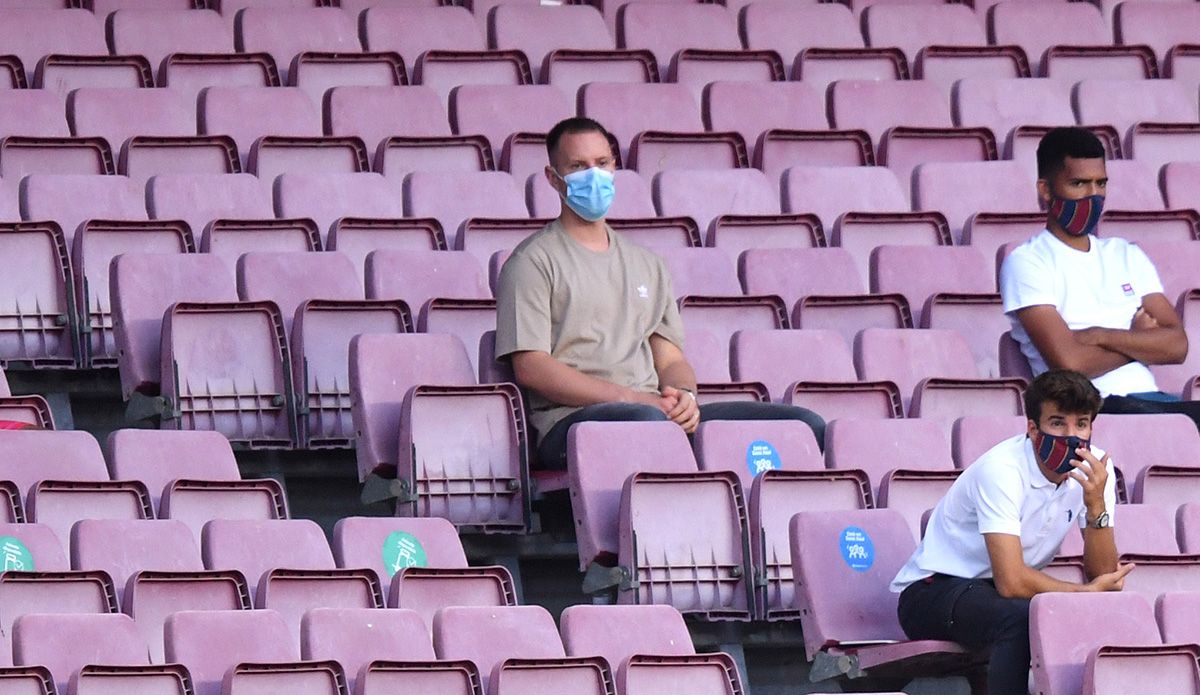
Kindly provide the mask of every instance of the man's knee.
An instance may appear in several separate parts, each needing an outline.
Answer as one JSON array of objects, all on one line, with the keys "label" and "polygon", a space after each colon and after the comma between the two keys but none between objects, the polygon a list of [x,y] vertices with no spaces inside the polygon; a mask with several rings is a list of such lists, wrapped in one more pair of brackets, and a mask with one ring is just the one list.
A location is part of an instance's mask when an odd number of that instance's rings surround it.
[{"label": "man's knee", "polygon": [[663,421],[668,419],[665,413],[660,409],[653,406],[641,404],[622,404],[622,415],[621,420],[642,422]]},{"label": "man's knee", "polygon": [[1028,640],[1029,626],[1030,601],[1026,599],[1017,599],[1013,598],[1006,601],[1002,616],[996,625],[997,639],[1010,639],[1018,637]]}]

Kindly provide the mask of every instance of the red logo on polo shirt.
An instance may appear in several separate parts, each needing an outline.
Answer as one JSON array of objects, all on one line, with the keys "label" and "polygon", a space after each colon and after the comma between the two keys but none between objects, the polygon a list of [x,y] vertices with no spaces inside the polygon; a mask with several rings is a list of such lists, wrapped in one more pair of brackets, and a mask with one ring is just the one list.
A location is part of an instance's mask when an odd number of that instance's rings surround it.
[{"label": "red logo on polo shirt", "polygon": [[1121,286],[1123,291],[1126,296],[1134,296],[1134,289],[1130,283],[1126,283]]}]

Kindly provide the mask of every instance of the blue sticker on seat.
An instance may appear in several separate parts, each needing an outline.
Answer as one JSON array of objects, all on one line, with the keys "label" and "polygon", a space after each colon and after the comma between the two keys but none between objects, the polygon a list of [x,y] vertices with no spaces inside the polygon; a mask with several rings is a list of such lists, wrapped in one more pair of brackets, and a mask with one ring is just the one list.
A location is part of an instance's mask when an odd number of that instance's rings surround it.
[{"label": "blue sticker on seat", "polygon": [[782,465],[777,451],[769,442],[762,440],[757,440],[750,443],[747,450],[747,465],[751,474],[756,476],[767,470],[779,470]]},{"label": "blue sticker on seat", "polygon": [[843,559],[850,568],[858,572],[865,572],[873,566],[874,560],[874,549],[873,544],[869,536],[865,531],[858,527],[851,526],[844,529],[840,535],[840,548]]}]

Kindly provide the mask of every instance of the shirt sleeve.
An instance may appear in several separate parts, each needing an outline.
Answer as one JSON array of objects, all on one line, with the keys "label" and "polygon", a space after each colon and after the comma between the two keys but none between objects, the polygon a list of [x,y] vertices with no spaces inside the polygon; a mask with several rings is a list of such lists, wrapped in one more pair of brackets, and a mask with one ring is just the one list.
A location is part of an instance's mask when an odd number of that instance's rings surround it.
[{"label": "shirt sleeve", "polygon": [[500,358],[522,351],[542,351],[551,354],[551,292],[549,275],[528,253],[511,256],[501,270],[497,288],[496,356]]},{"label": "shirt sleeve", "polygon": [[662,298],[663,310],[658,323],[652,331],[653,334],[657,334],[671,342],[682,350],[684,346],[684,328],[675,297],[670,275],[664,263],[660,260],[658,261],[659,279],[658,284],[660,297]]},{"label": "shirt sleeve", "polygon": [[1020,536],[1021,530],[1020,510],[1021,506],[1020,492],[1022,487],[1019,476],[997,468],[990,471],[991,475],[980,475],[974,494],[977,512],[979,530],[980,534],[999,533]]},{"label": "shirt sleeve", "polygon": [[1003,262],[1000,275],[1000,286],[1005,313],[1011,313],[1030,306],[1043,305],[1057,306],[1057,298],[1054,293],[1052,269],[1044,267],[1044,263],[1026,247],[1020,247],[1012,252]]},{"label": "shirt sleeve", "polygon": [[[1127,248],[1127,257],[1133,281],[1143,297],[1152,294],[1165,292],[1159,275],[1153,263],[1141,248],[1130,243]],[[1169,298],[1173,304],[1176,298]]]}]

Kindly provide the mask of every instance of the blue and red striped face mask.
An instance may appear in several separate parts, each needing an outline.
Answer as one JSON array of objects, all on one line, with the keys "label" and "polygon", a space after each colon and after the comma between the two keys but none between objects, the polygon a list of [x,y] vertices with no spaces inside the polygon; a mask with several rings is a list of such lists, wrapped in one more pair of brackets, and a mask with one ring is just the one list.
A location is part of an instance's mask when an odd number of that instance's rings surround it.
[{"label": "blue and red striped face mask", "polygon": [[1069,472],[1074,469],[1073,462],[1081,459],[1076,450],[1081,447],[1090,447],[1090,440],[1072,436],[1064,436],[1048,434],[1039,429],[1032,443],[1036,453],[1045,468],[1051,469],[1057,474],[1061,475]]},{"label": "blue and red striped face mask", "polygon": [[1078,237],[1093,233],[1098,225],[1102,213],[1105,196],[1101,195],[1093,195],[1081,199],[1071,200],[1060,198],[1056,196],[1050,201],[1049,212],[1068,235]]}]

